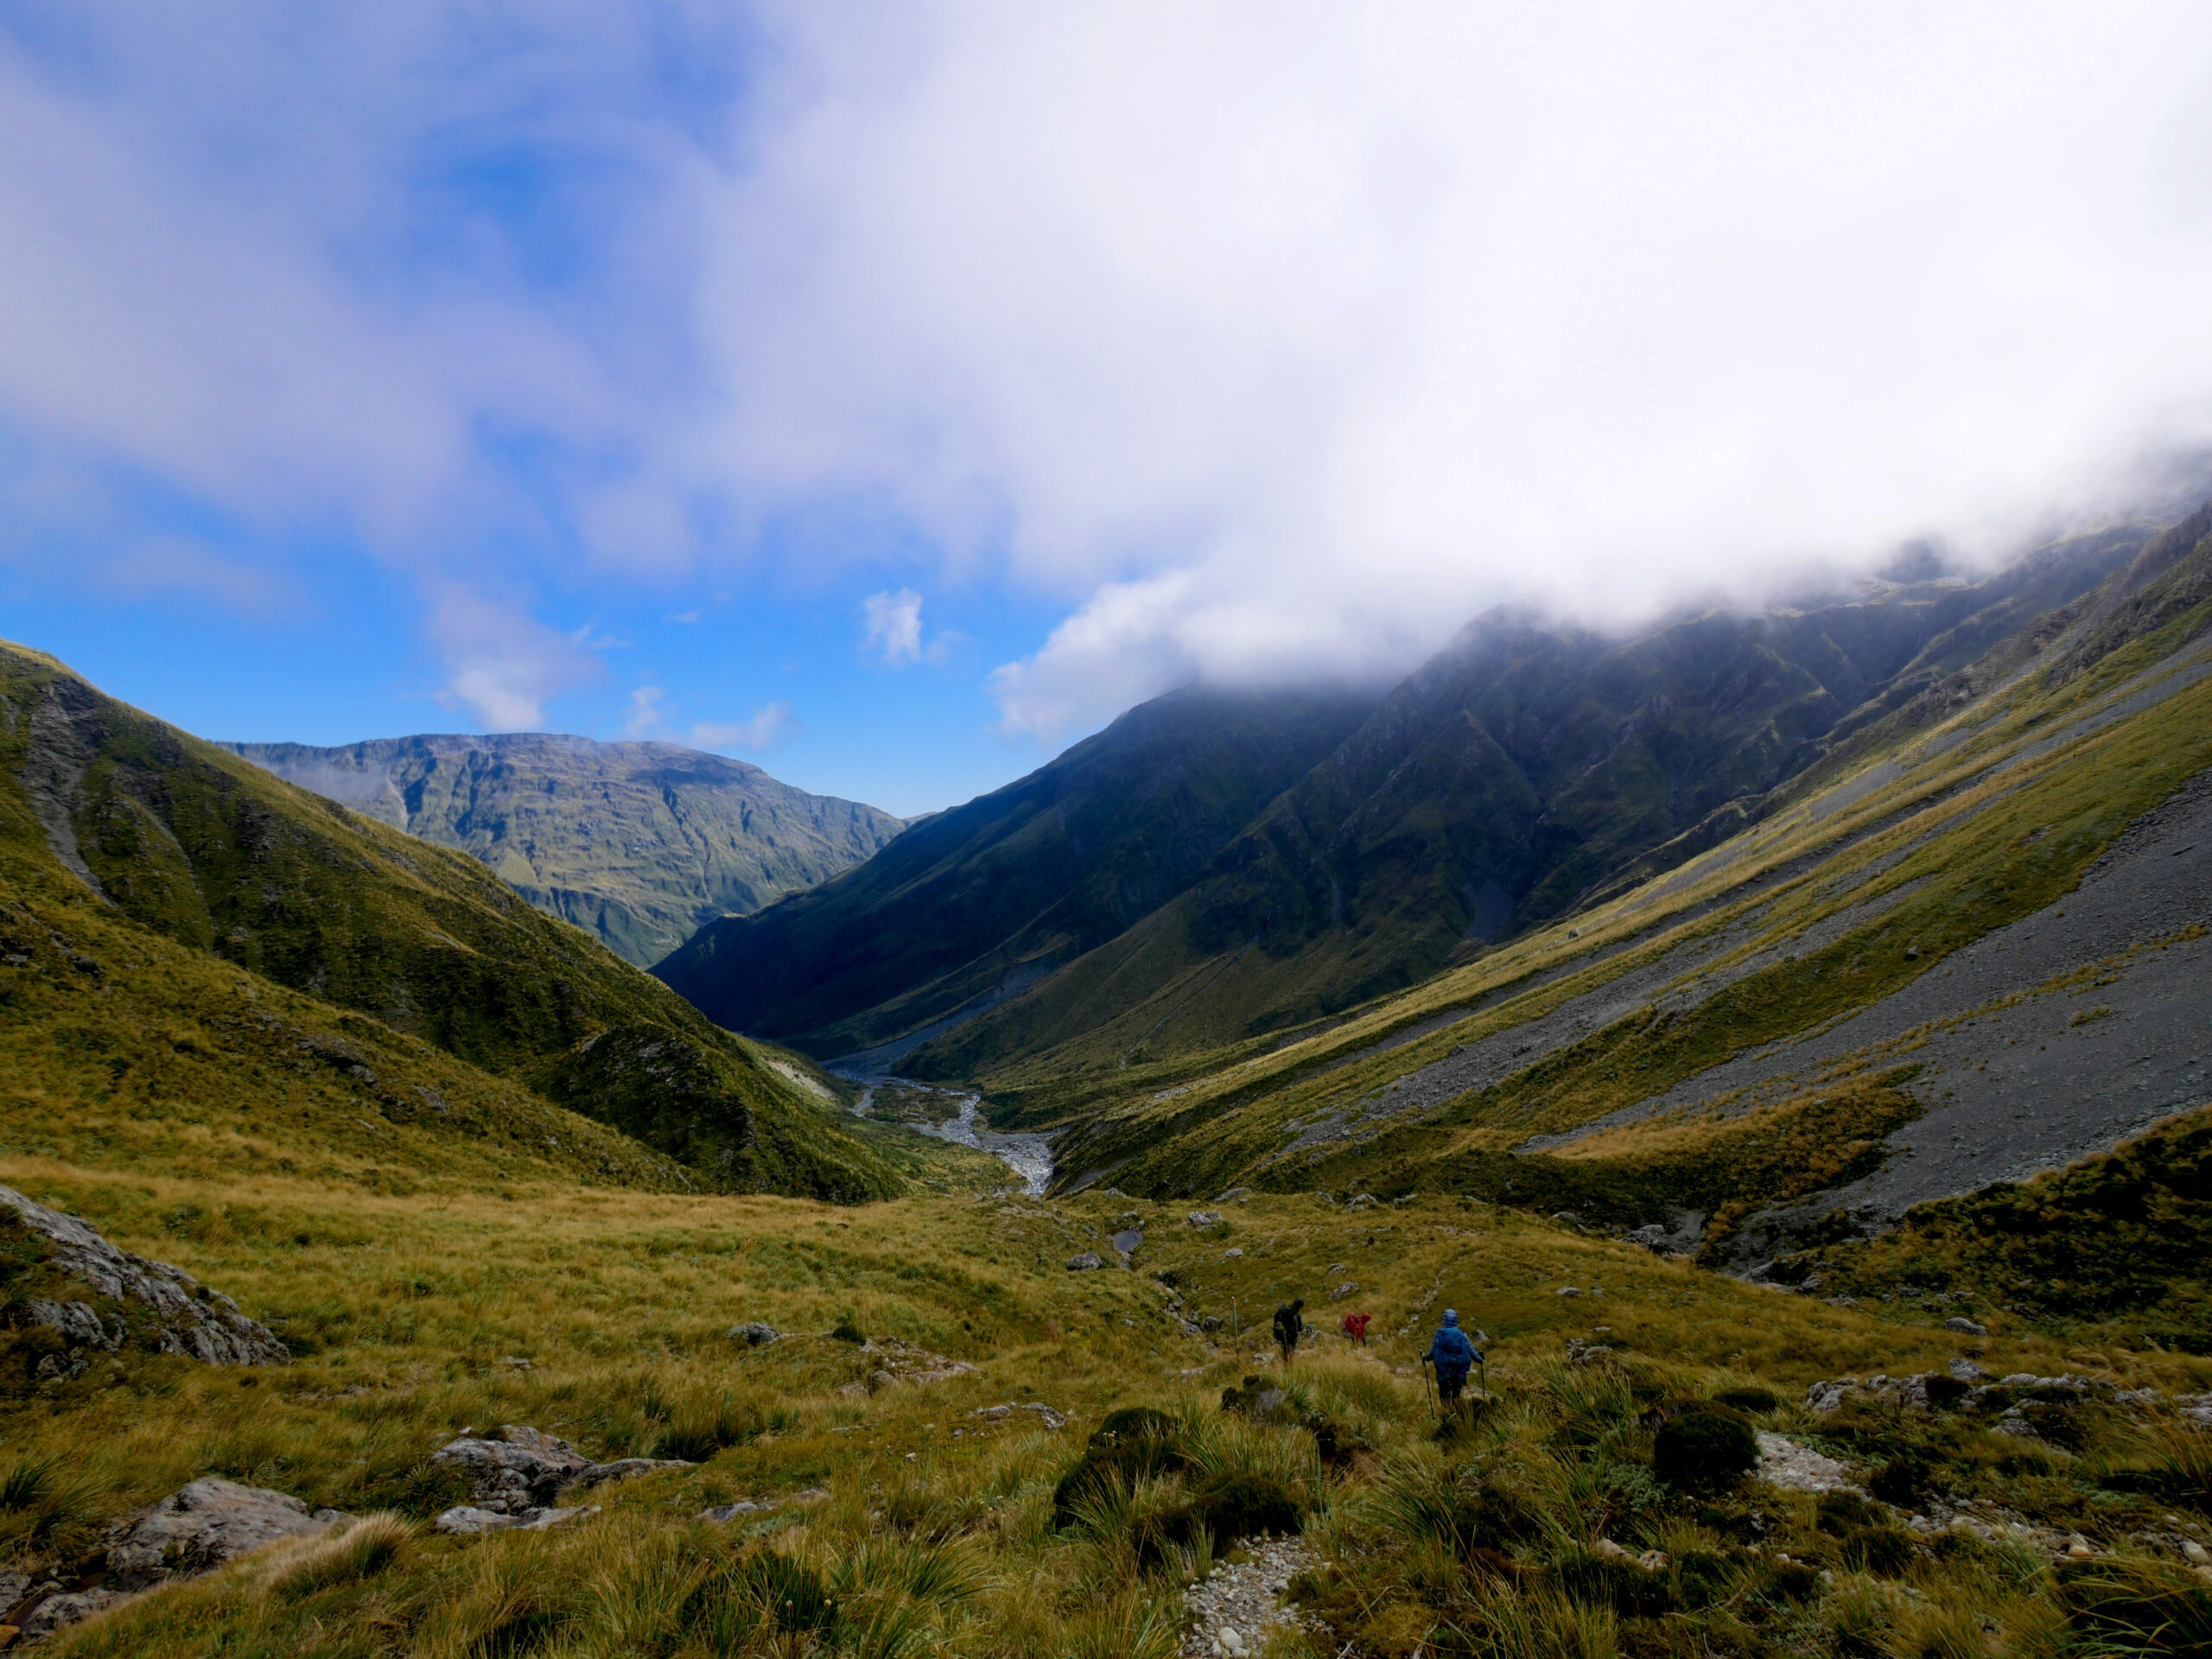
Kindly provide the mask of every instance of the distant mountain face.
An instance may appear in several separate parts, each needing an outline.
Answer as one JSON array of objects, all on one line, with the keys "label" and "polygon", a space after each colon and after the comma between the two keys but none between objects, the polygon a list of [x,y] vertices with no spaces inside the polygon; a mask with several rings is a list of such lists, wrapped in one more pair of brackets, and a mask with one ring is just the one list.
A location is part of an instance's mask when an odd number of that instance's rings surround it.
[{"label": "distant mountain face", "polygon": [[735,1029],[808,1033],[815,1052],[838,1053],[866,1048],[943,1020],[975,1003],[1010,995],[1116,936],[1185,888],[1254,817],[1361,723],[1376,697],[1357,693],[1244,694],[1193,689],[1146,703],[1015,785],[920,822],[868,864],[757,914],[713,923],[655,970],[715,1020]]},{"label": "distant mountain face", "polygon": [[[924,1039],[901,1063],[917,1076],[983,1077],[1031,1061],[1037,1071],[1109,1068],[1295,1027],[1414,982],[1453,961],[1699,852],[1754,819],[1770,792],[1821,759],[1833,743],[1899,708],[2015,631],[2095,585],[2139,551],[2155,527],[2139,524],[2057,544],[1989,577],[1879,583],[1858,594],[1751,615],[1716,613],[1679,619],[1627,641],[1501,613],[1472,623],[1447,649],[1335,734],[1331,719],[1293,721],[1303,741],[1271,748],[1272,766],[1236,766],[1277,704],[1185,694],[1147,706],[1021,783],[925,825],[862,870],[751,918],[716,924],[662,966],[663,976],[722,1023],[830,1054],[900,1037]],[[1109,785],[1113,806],[1070,834],[1056,804],[1067,784],[1153,731],[1174,734],[1155,767],[1185,798],[1208,802],[1207,834],[1179,840],[1179,861],[1149,856],[1141,792]],[[944,880],[933,850],[950,848],[1020,802],[973,887]],[[1074,929],[1051,921],[1072,893],[1116,896]],[[1132,889],[1120,874],[1134,861],[1147,880]]]},{"label": "distant mountain face", "polygon": [[721,916],[747,913],[869,859],[904,830],[903,821],[866,804],[805,793],[746,763],[663,742],[602,742],[564,734],[517,734],[492,735],[416,735],[326,748],[289,743],[231,743],[225,747],[280,777],[425,840],[474,855],[540,909],[584,927],[627,961],[648,967]]}]

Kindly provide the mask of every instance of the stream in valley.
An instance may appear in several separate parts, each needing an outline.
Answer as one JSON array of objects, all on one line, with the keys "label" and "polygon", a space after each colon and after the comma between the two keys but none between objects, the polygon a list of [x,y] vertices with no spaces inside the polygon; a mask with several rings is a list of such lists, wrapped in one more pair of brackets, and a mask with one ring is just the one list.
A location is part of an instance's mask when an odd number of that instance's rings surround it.
[{"label": "stream in valley", "polygon": [[1001,1134],[991,1130],[980,1121],[980,1095],[880,1073],[863,1075],[832,1061],[827,1068],[864,1085],[862,1095],[852,1109],[856,1116],[868,1116],[878,1088],[888,1085],[950,1096],[959,1103],[957,1115],[934,1126],[921,1124],[906,1125],[916,1132],[966,1146],[989,1154],[1008,1165],[1022,1179],[1027,1194],[1041,1197],[1052,1177],[1053,1161],[1049,1137],[1036,1134]]}]

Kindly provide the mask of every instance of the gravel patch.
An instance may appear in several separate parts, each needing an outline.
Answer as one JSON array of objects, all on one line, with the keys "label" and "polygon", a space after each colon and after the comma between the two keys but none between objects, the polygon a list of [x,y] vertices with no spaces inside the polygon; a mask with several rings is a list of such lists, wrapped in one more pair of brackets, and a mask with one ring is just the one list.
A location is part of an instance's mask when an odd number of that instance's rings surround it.
[{"label": "gravel patch", "polygon": [[1314,1623],[1281,1599],[1292,1577],[1318,1564],[1318,1558],[1300,1539],[1290,1538],[1247,1544],[1248,1562],[1217,1564],[1209,1575],[1185,1592],[1186,1618],[1192,1626],[1185,1635],[1180,1652],[1186,1656],[1214,1656],[1255,1651],[1270,1630],[1312,1627]]},{"label": "gravel patch", "polygon": [[1762,1431],[1757,1434],[1759,1449],[1758,1478],[1781,1490],[1819,1493],[1833,1491],[1863,1492],[1844,1465],[1806,1446],[1779,1435]]}]

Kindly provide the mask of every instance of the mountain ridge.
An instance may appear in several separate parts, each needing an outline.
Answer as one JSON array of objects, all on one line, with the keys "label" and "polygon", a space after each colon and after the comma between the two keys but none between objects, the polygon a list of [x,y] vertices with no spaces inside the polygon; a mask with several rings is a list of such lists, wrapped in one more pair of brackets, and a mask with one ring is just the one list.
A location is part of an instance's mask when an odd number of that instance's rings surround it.
[{"label": "mountain ridge", "polygon": [[[826,1056],[906,1038],[912,1075],[956,1080],[1105,1070],[1331,1019],[1718,842],[1756,820],[1771,795],[1858,729],[1893,713],[2138,556],[2159,527],[2129,521],[2050,544],[1984,576],[1869,582],[1865,592],[1749,613],[1721,610],[1677,615],[1624,639],[1502,610],[1477,619],[1294,775],[1150,902],[1052,950],[971,950],[965,976],[900,976],[890,966],[939,916],[887,876],[922,842],[762,913],[713,924],[658,969],[717,1019]],[[1203,772],[1206,702],[1165,699],[1122,717],[1139,725],[1182,709],[1180,776]],[[1084,744],[1035,773],[950,815],[956,823],[988,813],[987,802],[1051,791],[1056,770],[1080,764]],[[872,952],[870,976],[815,972],[820,960]],[[836,941],[798,918],[840,911]],[[1018,938],[1033,918],[1010,914],[996,937]],[[819,982],[797,1000],[776,988],[812,976]],[[1004,910],[1022,891],[1012,877],[992,901]]]},{"label": "mountain ridge", "polygon": [[424,734],[325,747],[289,743],[226,742],[220,746],[278,776],[429,842],[474,856],[540,910],[583,927],[633,964],[648,968],[714,918],[756,910],[788,893],[813,886],[874,855],[906,828],[904,821],[867,804],[798,791],[751,763],[652,739],[610,742],[561,733]]}]

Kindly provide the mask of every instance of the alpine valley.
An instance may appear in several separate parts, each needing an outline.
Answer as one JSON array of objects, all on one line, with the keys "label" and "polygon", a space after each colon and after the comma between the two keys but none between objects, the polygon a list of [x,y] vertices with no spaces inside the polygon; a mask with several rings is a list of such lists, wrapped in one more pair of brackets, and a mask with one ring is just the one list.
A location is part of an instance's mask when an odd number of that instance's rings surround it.
[{"label": "alpine valley", "polygon": [[[1919,553],[1852,591],[1669,616],[1627,636],[1494,612],[1394,687],[1187,688],[1141,705],[1007,788],[911,824],[680,747],[546,736],[401,738],[333,749],[208,743],[113,699],[33,645],[0,645],[0,1635],[59,1655],[596,1659],[1266,1655],[1274,1659],[2059,1659],[2212,1650],[2212,508],[2097,524],[1970,575]],[[1449,1306],[1484,1356],[1463,1401],[1439,1398]]]}]

